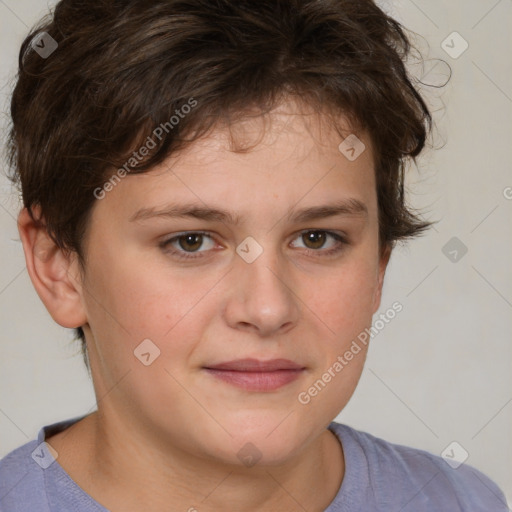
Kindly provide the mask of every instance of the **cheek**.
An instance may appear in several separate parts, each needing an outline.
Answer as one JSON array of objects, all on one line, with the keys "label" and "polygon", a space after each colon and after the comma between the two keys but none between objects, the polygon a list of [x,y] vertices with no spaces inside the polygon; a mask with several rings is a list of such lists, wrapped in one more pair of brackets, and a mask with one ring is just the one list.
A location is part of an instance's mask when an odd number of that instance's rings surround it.
[{"label": "cheek", "polygon": [[331,271],[328,277],[322,280],[322,286],[316,287],[314,293],[308,292],[308,303],[322,321],[334,331],[337,339],[344,339],[348,336],[356,334],[370,323],[372,318],[374,297],[377,285],[376,270],[376,264],[370,261],[361,258]]},{"label": "cheek", "polygon": [[115,260],[108,254],[100,258],[96,258],[101,264],[91,265],[91,288],[98,297],[88,301],[95,311],[103,309],[108,322],[117,323],[119,328],[135,338],[152,335],[160,338],[179,321],[200,297],[201,289],[194,289],[194,281],[186,280],[184,276],[166,274],[144,263],[143,258],[131,258],[126,255],[121,259]]},{"label": "cheek", "polygon": [[350,399],[361,376],[368,348],[368,336],[364,330],[371,325],[373,300],[376,283],[376,266],[370,260],[354,259],[354,264],[348,264],[333,274],[327,284],[310,297],[311,310],[315,312],[318,324],[328,336],[318,336],[323,342],[317,344],[315,350],[315,359],[318,363],[312,376],[296,398],[298,410],[305,414],[305,422],[313,428],[317,417],[333,418],[343,409]]},{"label": "cheek", "polygon": [[163,268],[158,269],[128,258],[111,265],[105,264],[110,258],[96,259],[104,263],[100,266],[91,266],[91,293],[87,294],[87,306],[89,323],[100,352],[106,358],[121,366],[140,364],[133,358],[133,352],[143,340],[150,339],[160,351],[159,363],[166,361],[166,366],[171,369],[176,366],[178,361],[188,358],[205,330],[209,312],[205,309],[212,306],[212,300],[221,300],[216,294],[215,286],[220,277],[215,275],[195,277],[190,271],[181,273],[176,271],[170,272]]}]

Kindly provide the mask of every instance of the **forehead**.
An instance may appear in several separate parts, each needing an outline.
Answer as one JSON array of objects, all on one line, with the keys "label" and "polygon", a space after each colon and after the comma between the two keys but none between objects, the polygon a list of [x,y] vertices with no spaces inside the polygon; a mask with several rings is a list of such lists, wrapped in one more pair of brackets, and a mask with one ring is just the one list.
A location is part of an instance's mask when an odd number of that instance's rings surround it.
[{"label": "forehead", "polygon": [[288,213],[295,205],[302,208],[354,200],[366,205],[370,215],[375,207],[375,180],[371,142],[366,134],[358,132],[357,158],[352,159],[343,145],[354,136],[346,120],[339,119],[339,131],[325,114],[287,102],[268,114],[248,116],[229,126],[218,125],[207,135],[191,143],[182,150],[168,157],[163,163],[144,173],[128,175],[100,203],[111,211],[132,219],[139,212],[161,209],[172,202],[179,202],[205,209],[216,207],[225,211],[231,210],[238,218],[257,215],[262,217],[277,213],[282,209]]},{"label": "forehead", "polygon": [[217,159],[225,157],[242,160],[244,155],[252,152],[258,159],[262,155],[269,157],[273,154],[276,159],[280,156],[286,156],[290,160],[333,154],[339,156],[340,146],[346,138],[355,136],[365,144],[367,151],[366,156],[373,156],[373,150],[369,134],[364,131],[352,129],[347,117],[342,114],[335,114],[329,110],[327,105],[323,105],[321,110],[303,101],[286,99],[269,112],[263,114],[257,110],[249,110],[237,116],[236,121],[232,123],[220,122],[213,126],[212,131],[168,159],[167,164],[186,158],[193,158],[208,163],[208,158]]}]

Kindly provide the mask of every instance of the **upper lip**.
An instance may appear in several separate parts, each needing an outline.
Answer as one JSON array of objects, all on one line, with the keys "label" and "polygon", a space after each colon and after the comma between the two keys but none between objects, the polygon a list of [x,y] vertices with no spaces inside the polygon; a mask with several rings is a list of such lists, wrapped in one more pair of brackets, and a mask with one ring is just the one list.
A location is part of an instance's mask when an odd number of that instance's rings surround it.
[{"label": "upper lip", "polygon": [[299,370],[304,369],[304,367],[290,360],[284,359],[275,359],[266,361],[255,359],[241,359],[237,360],[233,360],[213,365],[204,366],[208,369],[248,372],[268,372],[280,370]]}]

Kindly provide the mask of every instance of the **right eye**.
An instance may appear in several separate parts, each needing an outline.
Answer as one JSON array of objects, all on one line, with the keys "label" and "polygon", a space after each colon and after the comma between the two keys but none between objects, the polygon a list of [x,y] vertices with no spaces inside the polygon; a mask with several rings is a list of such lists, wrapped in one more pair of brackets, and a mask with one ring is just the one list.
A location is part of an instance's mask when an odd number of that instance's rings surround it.
[{"label": "right eye", "polygon": [[[206,232],[192,231],[190,232],[184,232],[173,236],[163,241],[159,244],[162,249],[165,249],[165,252],[175,255],[179,258],[184,259],[194,259],[204,257],[200,254],[208,251],[198,251],[197,249],[203,245],[205,238],[209,239],[213,242],[212,237]],[[197,253],[199,255],[191,255]]]}]

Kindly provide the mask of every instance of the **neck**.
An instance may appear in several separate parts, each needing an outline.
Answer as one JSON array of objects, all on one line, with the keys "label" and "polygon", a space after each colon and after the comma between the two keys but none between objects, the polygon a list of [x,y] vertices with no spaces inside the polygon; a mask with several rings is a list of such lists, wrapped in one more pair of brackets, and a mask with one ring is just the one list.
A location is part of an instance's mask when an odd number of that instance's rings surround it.
[{"label": "neck", "polygon": [[172,511],[206,512],[222,510],[236,510],[240,512],[286,510],[291,512],[308,510],[321,512],[330,504],[338,492],[344,472],[344,462],[341,444],[334,434],[326,429],[294,457],[280,465],[248,467],[228,464],[195,455],[167,443],[159,442],[151,435],[96,412],[88,416],[62,433],[55,436],[51,443],[59,453],[59,461],[70,477],[98,502],[113,512],[133,512],[143,510],[154,512]]}]

